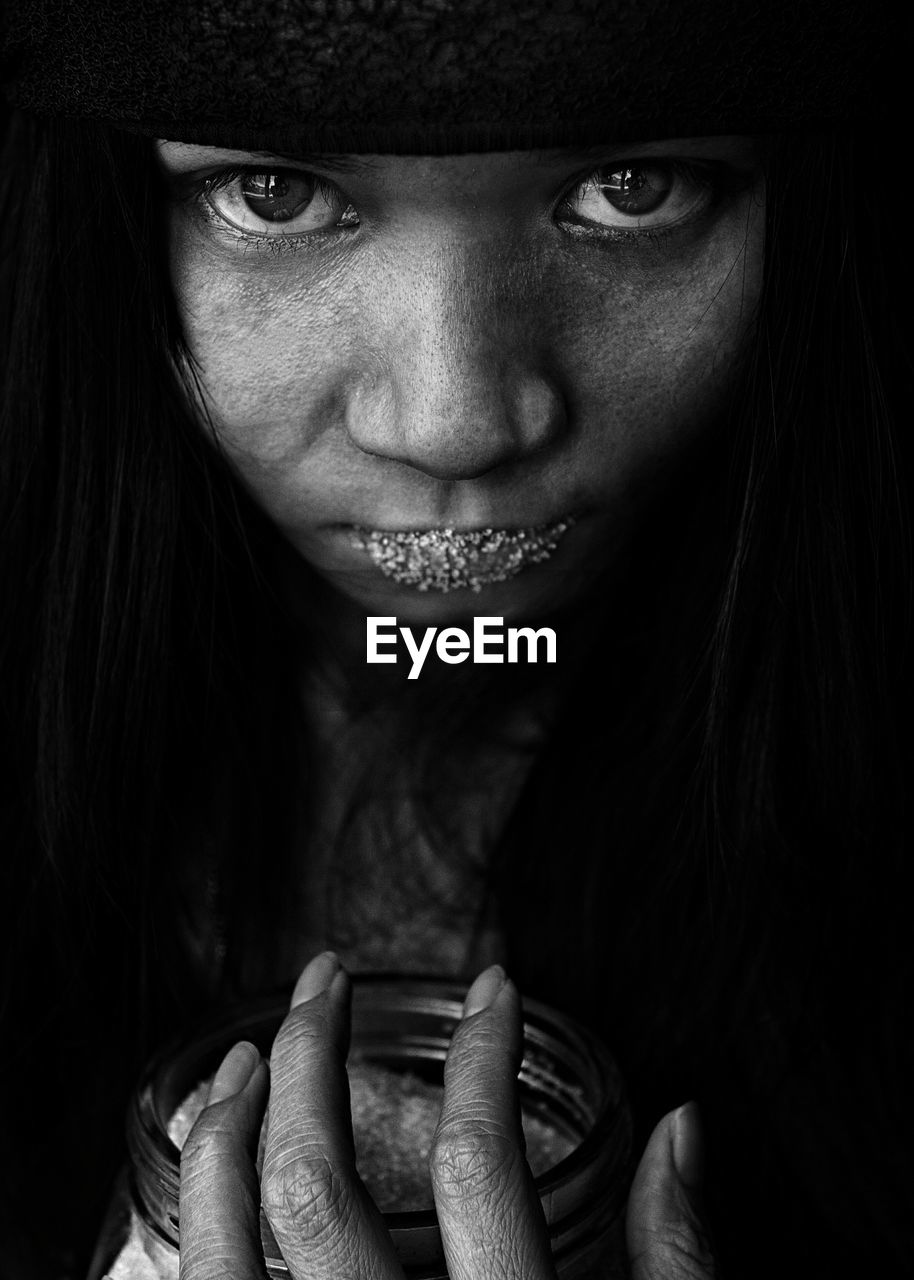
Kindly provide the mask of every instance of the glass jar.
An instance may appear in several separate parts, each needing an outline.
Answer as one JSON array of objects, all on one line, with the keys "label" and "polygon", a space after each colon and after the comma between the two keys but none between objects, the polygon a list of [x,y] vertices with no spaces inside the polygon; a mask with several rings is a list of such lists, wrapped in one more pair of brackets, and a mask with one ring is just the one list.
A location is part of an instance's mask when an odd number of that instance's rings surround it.
[{"label": "glass jar", "polygon": [[[524,1000],[524,1055],[519,1077],[522,1107],[574,1144],[569,1156],[534,1179],[546,1216],[555,1265],[562,1280],[577,1280],[598,1275],[604,1280],[624,1276],[624,1208],[630,1176],[631,1122],[619,1073],[606,1049],[592,1034],[566,1016],[537,1002]],[[145,1071],[128,1115],[128,1142],[131,1164],[125,1183],[131,1229],[159,1277],[178,1280],[179,1151],[168,1135],[169,1120],[191,1091],[214,1072],[228,1048],[242,1038],[252,1041],[266,1057],[289,1005],[274,999],[240,1007],[193,1040],[158,1056]],[[450,1039],[459,1021],[467,985],[405,976],[371,975],[354,978],[350,1059],[409,1074],[442,1085],[443,1066]],[[384,1213],[383,1217],[408,1280],[448,1280],[434,1208]],[[277,1279],[289,1275],[263,1214],[261,1229],[268,1275]],[[122,1276],[142,1280],[154,1272],[121,1268]],[[100,1256],[95,1274],[104,1274],[114,1263],[110,1251],[106,1262]]]}]

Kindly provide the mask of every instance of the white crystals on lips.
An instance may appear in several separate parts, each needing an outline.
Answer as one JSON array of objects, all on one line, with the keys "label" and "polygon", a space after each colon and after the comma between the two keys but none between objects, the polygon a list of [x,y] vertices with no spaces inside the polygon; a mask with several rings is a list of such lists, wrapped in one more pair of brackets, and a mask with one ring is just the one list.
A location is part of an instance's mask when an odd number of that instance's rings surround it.
[{"label": "white crystals on lips", "polygon": [[450,528],[392,531],[374,530],[359,526],[353,529],[353,544],[365,552],[384,576],[400,584],[415,587],[419,592],[435,591],[443,593],[466,588],[478,593],[485,586],[512,578],[531,565],[548,559],[573,521],[570,516],[559,521],[530,528],[457,530]]}]

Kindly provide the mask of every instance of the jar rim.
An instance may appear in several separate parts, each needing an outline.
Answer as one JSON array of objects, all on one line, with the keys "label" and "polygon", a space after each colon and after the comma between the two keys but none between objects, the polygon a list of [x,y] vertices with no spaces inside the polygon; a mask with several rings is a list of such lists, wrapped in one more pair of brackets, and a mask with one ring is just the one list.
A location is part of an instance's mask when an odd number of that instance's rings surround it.
[{"label": "jar rim", "polygon": [[[577,1060],[588,1065],[590,1090],[598,1096],[592,1120],[576,1145],[563,1159],[534,1178],[535,1191],[544,1203],[578,1180],[599,1157],[610,1158],[609,1175],[627,1173],[631,1152],[631,1121],[621,1074],[609,1050],[596,1035],[576,1019],[540,1001],[524,997],[523,1002],[524,1054],[518,1079],[529,1092],[543,1077],[530,1050],[546,1052],[546,1041],[555,1044],[557,1035]],[[222,1053],[241,1024],[250,1027],[254,1039],[262,1030],[272,1038],[288,1011],[290,988],[238,1003],[208,1020],[194,1040],[176,1039],[165,1045],[147,1064],[132,1100],[128,1120],[128,1139],[135,1168],[142,1161],[153,1174],[157,1191],[178,1203],[180,1150],[168,1135],[168,1120],[159,1109],[162,1074],[194,1055],[195,1060]],[[412,1005],[457,1024],[469,983],[438,975],[374,972],[353,975],[353,1004],[387,990],[393,998],[408,995]],[[434,1207],[381,1211],[388,1230],[399,1233],[437,1229],[437,1216]],[[627,1188],[627,1178],[617,1181]]]}]

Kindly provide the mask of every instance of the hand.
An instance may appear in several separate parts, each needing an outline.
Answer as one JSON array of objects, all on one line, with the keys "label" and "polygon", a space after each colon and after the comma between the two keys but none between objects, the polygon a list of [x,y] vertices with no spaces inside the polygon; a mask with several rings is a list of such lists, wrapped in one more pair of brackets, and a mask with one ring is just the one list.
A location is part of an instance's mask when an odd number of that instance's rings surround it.
[{"label": "hand", "polygon": [[[181,1280],[265,1280],[258,1210],[261,1201],[293,1280],[404,1280],[383,1220],[355,1170],[345,1062],[349,1035],[350,981],[333,954],[323,953],[310,963],[296,985],[290,1013],[275,1040],[271,1060],[270,1119],[260,1184],[255,1169],[257,1143],[268,1092],[268,1070],[252,1045],[240,1044],[231,1050],[214,1078],[210,1096],[185,1145],[181,1165]],[[524,1155],[516,1079],[522,1053],[522,1021],[518,992],[497,966],[484,971],[470,989],[446,1059],[444,1101],[429,1163],[433,1190],[450,1280],[556,1280],[543,1214]],[[635,1178],[628,1234],[636,1280],[673,1280],[710,1276],[711,1270],[659,1270],[654,1262],[674,1259],[683,1203],[670,1188],[670,1116],[655,1131]]]},{"label": "hand", "polygon": [[632,1280],[712,1280],[716,1273],[707,1233],[702,1222],[701,1186],[703,1169],[703,1145],[697,1109],[694,1103],[688,1103],[661,1120],[652,1132],[631,1187],[626,1214],[626,1236]]}]

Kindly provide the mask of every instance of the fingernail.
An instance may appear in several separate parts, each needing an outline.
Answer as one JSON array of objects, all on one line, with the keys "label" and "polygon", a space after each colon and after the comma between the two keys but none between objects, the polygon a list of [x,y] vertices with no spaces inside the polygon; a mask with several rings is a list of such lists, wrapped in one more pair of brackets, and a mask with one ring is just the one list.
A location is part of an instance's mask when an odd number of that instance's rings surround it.
[{"label": "fingernail", "polygon": [[704,1143],[698,1107],[696,1102],[690,1100],[676,1111],[673,1118],[672,1157],[675,1168],[681,1182],[686,1189],[691,1191],[700,1189],[702,1181],[704,1165]]},{"label": "fingernail", "polygon": [[250,1080],[260,1061],[260,1054],[252,1043],[243,1041],[233,1046],[223,1060],[214,1076],[207,1101],[207,1106],[220,1102],[241,1092]]},{"label": "fingernail", "polygon": [[486,1009],[492,1005],[507,982],[507,976],[504,969],[499,965],[492,965],[479,975],[470,988],[465,999],[463,1009],[463,1018],[469,1017]]},{"label": "fingernail", "polygon": [[314,957],[305,968],[299,978],[294,989],[291,1000],[292,1008],[316,997],[328,989],[336,976],[341,970],[340,960],[333,951],[325,951]]}]

